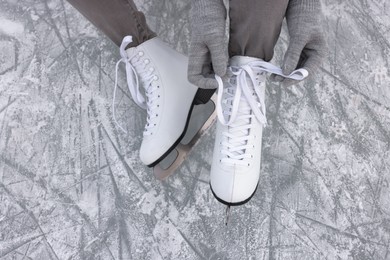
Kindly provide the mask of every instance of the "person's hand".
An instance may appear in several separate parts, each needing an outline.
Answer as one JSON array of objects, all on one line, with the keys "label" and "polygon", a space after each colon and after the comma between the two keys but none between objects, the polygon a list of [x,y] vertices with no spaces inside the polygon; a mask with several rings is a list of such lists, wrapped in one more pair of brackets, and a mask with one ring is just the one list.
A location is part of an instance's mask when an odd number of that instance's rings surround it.
[{"label": "person's hand", "polygon": [[[326,54],[327,48],[325,39],[321,24],[322,22],[322,16],[320,0],[290,0],[286,15],[288,29],[290,38],[290,42],[286,53],[282,67],[284,75],[288,75],[296,69],[303,68],[309,72],[309,75],[313,75],[318,69],[321,64],[322,60]],[[273,80],[282,82],[282,86],[288,86],[296,83],[296,81],[289,79],[285,79],[280,76],[273,76]]]},{"label": "person's hand", "polygon": [[190,82],[199,87],[209,89],[217,88],[218,84],[214,77],[214,73],[221,77],[225,75],[227,67],[228,61],[227,38],[225,34],[226,12],[227,12],[222,0],[192,0],[191,5],[191,13],[190,17],[191,31],[191,43],[189,53],[188,78]]}]

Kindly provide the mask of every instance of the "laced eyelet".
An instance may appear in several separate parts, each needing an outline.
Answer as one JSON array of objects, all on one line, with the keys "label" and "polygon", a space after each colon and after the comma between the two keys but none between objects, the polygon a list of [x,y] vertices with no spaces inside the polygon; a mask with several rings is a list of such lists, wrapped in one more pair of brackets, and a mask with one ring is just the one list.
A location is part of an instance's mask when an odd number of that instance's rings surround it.
[{"label": "laced eyelet", "polygon": [[155,81],[158,80],[158,76],[154,76],[153,78]]}]

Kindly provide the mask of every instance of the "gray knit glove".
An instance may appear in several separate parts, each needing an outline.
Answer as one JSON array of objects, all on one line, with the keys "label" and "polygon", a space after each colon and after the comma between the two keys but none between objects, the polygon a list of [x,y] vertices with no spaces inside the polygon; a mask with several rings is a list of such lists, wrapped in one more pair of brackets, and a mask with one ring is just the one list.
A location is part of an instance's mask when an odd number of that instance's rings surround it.
[{"label": "gray knit glove", "polygon": [[192,31],[191,36],[191,43],[189,53],[188,78],[190,82],[201,88],[211,89],[218,87],[217,81],[213,78],[215,73],[221,77],[225,75],[228,61],[227,39],[225,33],[226,12],[227,12],[222,0],[192,0],[191,3],[190,22]]},{"label": "gray knit glove", "polygon": [[[325,39],[321,24],[322,22],[322,16],[320,0],[290,0],[286,14],[287,24],[290,37],[290,43],[284,58],[284,62],[282,68],[284,74],[289,75],[294,70],[300,68],[306,68],[309,72],[312,76],[318,69],[321,64],[322,60],[326,54],[327,50]],[[277,81],[283,81],[283,86],[288,86],[297,82],[290,79],[285,79],[279,76],[272,77]]]}]

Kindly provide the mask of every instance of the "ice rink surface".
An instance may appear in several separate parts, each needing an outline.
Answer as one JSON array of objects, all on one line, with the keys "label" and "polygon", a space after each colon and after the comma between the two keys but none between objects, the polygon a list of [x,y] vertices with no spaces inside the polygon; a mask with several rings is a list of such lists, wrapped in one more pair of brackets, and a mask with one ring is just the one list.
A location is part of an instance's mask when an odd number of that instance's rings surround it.
[{"label": "ice rink surface", "polygon": [[[263,137],[262,173],[258,191],[250,203],[233,209],[228,227],[224,225],[225,208],[213,198],[208,184],[215,127],[203,139],[177,173],[164,182],[157,181],[150,170],[139,162],[138,155],[146,113],[133,103],[126,86],[123,67],[120,76],[120,86],[116,106],[120,123],[128,130],[128,134],[121,132],[113,120],[111,103],[113,91],[115,64],[119,57],[118,49],[64,0],[0,0],[0,259],[253,259],[304,260],[327,259],[390,260],[390,4],[388,0],[322,1],[326,18],[323,25],[330,51],[320,71],[313,79],[286,89],[269,81],[266,95],[268,124]],[[189,35],[187,18],[190,0],[138,0],[139,7],[146,13],[150,27],[175,48],[185,54],[188,50]],[[272,62],[279,66],[288,43],[288,38],[284,27]]]}]

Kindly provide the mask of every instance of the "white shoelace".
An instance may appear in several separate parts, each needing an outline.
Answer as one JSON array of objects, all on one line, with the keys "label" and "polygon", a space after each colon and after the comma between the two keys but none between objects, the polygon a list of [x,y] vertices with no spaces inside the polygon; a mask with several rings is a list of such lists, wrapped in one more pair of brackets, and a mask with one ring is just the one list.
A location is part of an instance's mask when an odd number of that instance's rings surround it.
[{"label": "white shoelace", "polygon": [[[256,133],[250,134],[250,130],[254,124],[254,120],[258,120],[261,124],[266,125],[266,110],[260,88],[255,82],[265,81],[265,73],[267,72],[279,75],[288,78],[296,80],[302,80],[308,76],[308,71],[305,69],[299,69],[294,71],[289,75],[284,75],[281,69],[268,62],[259,60],[251,62],[243,66],[231,66],[230,71],[236,79],[236,84],[234,85],[229,82],[225,88],[223,82],[219,76],[215,76],[218,83],[218,89],[217,108],[218,118],[222,125],[228,126],[228,131],[222,132],[222,148],[221,152],[224,157],[221,162],[230,164],[241,165],[248,165],[247,159],[252,158],[253,155],[246,152],[247,148],[251,148],[250,140],[253,139]],[[248,76],[251,83],[253,87],[248,86]],[[225,106],[225,109],[222,108],[222,102]],[[226,97],[222,101],[222,96]]]},{"label": "white shoelace", "polygon": [[[120,125],[116,119],[115,110],[115,105],[116,93],[118,85],[118,71],[120,63],[125,63],[126,69],[127,84],[132,97],[136,104],[140,107],[147,110],[147,121],[144,132],[144,135],[152,135],[152,129],[155,125],[154,120],[158,115],[154,110],[159,106],[156,101],[160,97],[157,92],[158,86],[154,86],[153,81],[159,80],[157,76],[153,74],[154,70],[153,68],[147,69],[145,68],[150,61],[147,59],[142,60],[143,52],[138,52],[129,57],[125,49],[127,45],[132,42],[132,36],[125,36],[120,47],[120,54],[122,58],[116,63],[115,84],[112,103],[113,111],[113,119],[121,130],[127,133],[127,131]],[[146,99],[142,94],[140,90],[141,83],[144,86]]]}]

